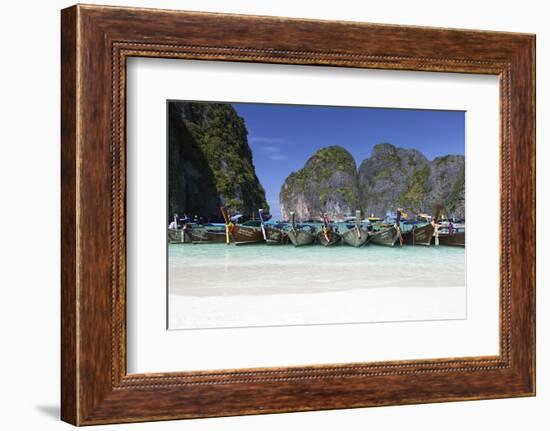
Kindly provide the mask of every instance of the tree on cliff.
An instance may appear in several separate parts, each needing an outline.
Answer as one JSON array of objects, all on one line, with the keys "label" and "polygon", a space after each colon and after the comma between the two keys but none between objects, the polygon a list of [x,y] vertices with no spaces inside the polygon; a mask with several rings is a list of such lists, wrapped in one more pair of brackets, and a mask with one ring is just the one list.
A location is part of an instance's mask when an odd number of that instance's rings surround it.
[{"label": "tree on cliff", "polygon": [[281,189],[280,196],[281,211],[285,219],[290,218],[290,211],[295,211],[299,219],[304,220],[318,217],[324,212],[328,212],[333,217],[342,217],[353,212],[359,203],[359,197],[356,178],[356,165],[353,156],[346,150],[339,146],[329,146],[321,149],[314,154],[299,171],[291,173],[285,181]]},{"label": "tree on cliff", "polygon": [[290,211],[295,211],[300,220],[318,216],[323,212],[327,212],[331,218],[342,218],[358,209],[369,215],[385,216],[386,211],[404,207],[414,212],[428,212],[433,213],[437,204],[442,204],[448,214],[464,217],[465,213],[464,195],[465,165],[464,155],[448,155],[429,161],[419,150],[400,148],[388,143],[374,145],[370,158],[364,159],[356,171],[354,158],[342,147],[328,147],[320,149],[310,158],[302,169],[289,175],[281,188],[280,197],[281,209],[285,218],[289,217]]},{"label": "tree on cliff", "polygon": [[169,216],[174,213],[183,214],[197,214],[210,219],[220,218],[219,205],[225,205],[232,212],[239,212],[249,215],[255,213],[260,208],[268,208],[264,189],[257,178],[247,137],[248,133],[244,121],[230,104],[216,103],[169,102],[169,144]]}]

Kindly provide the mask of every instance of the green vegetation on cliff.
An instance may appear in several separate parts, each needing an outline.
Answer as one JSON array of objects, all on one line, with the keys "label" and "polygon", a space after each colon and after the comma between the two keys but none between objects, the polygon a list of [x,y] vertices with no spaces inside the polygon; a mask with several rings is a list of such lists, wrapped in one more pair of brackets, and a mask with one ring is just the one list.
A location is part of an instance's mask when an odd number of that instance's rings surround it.
[{"label": "green vegetation on cliff", "polygon": [[306,163],[304,168],[290,174],[285,181],[281,189],[280,196],[281,211],[284,218],[289,218],[290,211],[295,211],[300,220],[319,217],[324,212],[328,212],[334,215],[344,215],[355,209],[359,203],[356,179],[356,165],[352,155],[346,150],[339,146],[330,146],[318,150]]},{"label": "green vegetation on cliff", "polygon": [[394,210],[399,207],[403,207],[413,212],[429,212],[433,214],[436,204],[442,204],[448,212],[460,217],[464,217],[464,156],[454,155],[441,156],[430,162],[420,151],[396,147],[388,143],[382,143],[375,146],[370,157],[361,163],[358,173],[358,184],[361,195],[361,202],[363,210],[370,214],[383,215],[389,210]]},{"label": "green vegetation on cliff", "polygon": [[[389,143],[381,143],[374,146],[370,157],[362,161],[358,169],[352,155],[342,146],[330,146],[319,149],[308,159],[303,168],[288,175],[280,190],[280,204],[283,217],[289,219],[291,211],[295,211],[299,219],[319,218],[325,211],[333,218],[344,218],[360,208],[365,214],[383,216],[387,211],[402,207],[412,212],[433,212],[436,204],[442,204],[448,214],[463,217],[465,210],[465,182],[464,156],[448,155],[429,161],[420,151],[396,147]],[[259,208],[268,209],[265,192],[256,175],[245,122],[230,104],[170,102],[168,106],[169,114],[169,166],[168,217],[175,213],[201,216],[211,220],[220,220],[220,205],[226,205],[231,212],[238,212],[248,215],[255,214]]]},{"label": "green vegetation on cliff", "polygon": [[425,166],[425,167],[415,170],[408,180],[407,188],[405,192],[401,194],[401,198],[402,206],[413,208],[417,208],[421,210],[424,205],[427,195],[430,190],[429,183],[430,170],[429,166]]},{"label": "green vegetation on cliff", "polygon": [[354,158],[343,148],[338,146],[322,148],[310,158],[302,169],[289,175],[281,188],[280,197],[281,208],[284,216],[288,217],[289,211],[295,211],[301,219],[316,217],[323,212],[328,212],[331,217],[338,218],[353,214],[356,209],[361,209],[364,213],[382,216],[388,211],[403,207],[412,212],[434,212],[435,205],[442,204],[447,212],[460,217],[464,217],[464,156],[451,155],[440,157],[430,161],[418,150],[400,148],[388,143],[381,143],[374,147],[371,156],[363,161],[356,171]]},{"label": "green vegetation on cliff", "polygon": [[[170,152],[169,212],[196,213],[209,218],[220,218],[219,205],[226,205],[231,212],[254,213],[260,208],[268,208],[265,196],[265,192],[256,175],[251,150],[248,144],[246,127],[244,121],[230,104],[216,103],[202,103],[170,102],[169,140]],[[203,182],[211,183],[206,191]]]}]

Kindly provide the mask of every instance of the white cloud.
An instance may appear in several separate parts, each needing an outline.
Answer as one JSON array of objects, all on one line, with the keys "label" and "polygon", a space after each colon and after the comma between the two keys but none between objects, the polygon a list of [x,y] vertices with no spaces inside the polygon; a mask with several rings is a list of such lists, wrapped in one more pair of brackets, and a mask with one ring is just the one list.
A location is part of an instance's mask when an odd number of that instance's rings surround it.
[{"label": "white cloud", "polygon": [[270,153],[278,153],[281,151],[280,147],[276,146],[266,146],[261,148],[263,149],[263,150]]},{"label": "white cloud", "polygon": [[253,143],[262,144],[275,144],[284,142],[284,139],[280,138],[275,138],[267,137],[257,136],[251,135],[248,140]]},{"label": "white cloud", "polygon": [[276,161],[281,161],[288,160],[288,156],[283,154],[273,154],[269,156],[270,159]]},{"label": "white cloud", "polygon": [[272,138],[270,137],[256,136],[253,135],[249,137],[249,142],[259,145],[262,151],[266,153],[268,158],[274,161],[282,161],[290,159],[287,155],[283,154],[282,149],[278,144],[282,144],[283,145],[289,143],[283,138]]}]

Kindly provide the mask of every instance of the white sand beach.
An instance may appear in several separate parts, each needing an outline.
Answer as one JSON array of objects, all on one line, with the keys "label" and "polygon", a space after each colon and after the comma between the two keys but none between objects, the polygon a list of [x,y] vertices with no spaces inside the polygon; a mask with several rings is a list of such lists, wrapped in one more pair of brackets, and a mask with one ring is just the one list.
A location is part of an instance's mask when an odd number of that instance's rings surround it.
[{"label": "white sand beach", "polygon": [[348,323],[417,320],[461,319],[466,317],[465,257],[464,250],[447,247],[406,247],[399,249],[371,246],[359,249],[342,246],[326,249],[322,247],[296,248],[289,246],[264,246],[229,247],[222,245],[172,245],[169,249],[169,329],[182,329]]}]

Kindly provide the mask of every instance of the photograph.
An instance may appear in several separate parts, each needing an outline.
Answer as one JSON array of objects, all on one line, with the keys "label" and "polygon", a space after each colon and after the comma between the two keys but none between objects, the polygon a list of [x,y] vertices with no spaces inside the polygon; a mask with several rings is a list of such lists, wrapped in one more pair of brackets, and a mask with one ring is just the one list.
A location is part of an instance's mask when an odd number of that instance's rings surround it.
[{"label": "photograph", "polygon": [[[1,157],[3,266],[0,272],[2,345],[1,430],[63,431],[94,426],[90,431],[474,431],[485,425],[497,431],[550,430],[550,264],[550,230],[543,226],[550,209],[550,77],[550,13],[546,2],[467,1],[448,5],[436,0],[390,2],[265,0],[106,0],[98,4],[32,0],[3,2],[1,34],[3,39]],[[21,225],[37,227],[32,243],[21,233]]]},{"label": "photograph", "polygon": [[466,272],[465,143],[466,113],[462,111],[416,109],[167,100],[167,251],[168,329],[225,328],[462,319],[466,317]]}]

